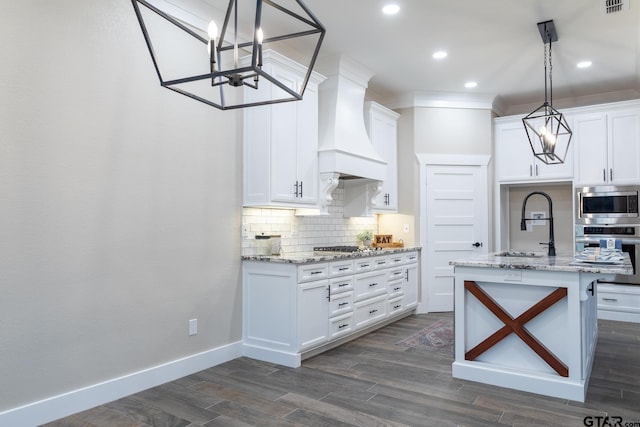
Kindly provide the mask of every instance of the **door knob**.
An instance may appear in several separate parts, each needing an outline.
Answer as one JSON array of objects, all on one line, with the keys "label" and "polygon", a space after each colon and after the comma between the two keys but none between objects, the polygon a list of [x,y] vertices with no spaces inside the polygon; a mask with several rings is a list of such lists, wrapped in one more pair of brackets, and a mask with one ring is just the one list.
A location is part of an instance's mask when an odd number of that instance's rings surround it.
[{"label": "door knob", "polygon": [[483,246],[481,242],[476,242],[471,245],[475,247],[478,248],[476,247],[481,247]]}]

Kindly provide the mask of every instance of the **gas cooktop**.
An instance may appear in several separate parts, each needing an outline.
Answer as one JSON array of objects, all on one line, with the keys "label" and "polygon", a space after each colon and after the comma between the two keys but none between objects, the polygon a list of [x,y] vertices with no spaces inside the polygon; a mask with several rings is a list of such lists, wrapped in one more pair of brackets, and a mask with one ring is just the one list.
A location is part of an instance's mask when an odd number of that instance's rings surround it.
[{"label": "gas cooktop", "polygon": [[314,247],[313,250],[315,252],[337,252],[344,253],[365,252],[379,250],[383,248],[374,248],[362,247],[346,245],[340,246],[326,246]]}]

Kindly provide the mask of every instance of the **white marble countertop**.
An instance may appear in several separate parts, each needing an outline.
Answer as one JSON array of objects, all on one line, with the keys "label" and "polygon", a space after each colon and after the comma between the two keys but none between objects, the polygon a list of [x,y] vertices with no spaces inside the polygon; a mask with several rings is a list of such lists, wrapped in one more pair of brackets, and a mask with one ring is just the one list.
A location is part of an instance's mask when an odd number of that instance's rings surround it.
[{"label": "white marble countertop", "polygon": [[387,248],[376,250],[344,253],[342,252],[312,252],[314,251],[291,253],[277,256],[273,255],[258,255],[242,256],[242,261],[251,261],[272,262],[298,264],[325,262],[348,259],[379,256],[420,250],[420,247],[400,247],[398,248]]},{"label": "white marble countertop", "polygon": [[458,260],[453,260],[448,263],[454,266],[495,268],[508,269],[522,269],[546,271],[555,271],[578,272],[633,275],[633,268],[628,254],[624,252],[624,262],[621,264],[601,264],[582,262],[576,260],[573,254],[564,254],[560,253],[554,257],[550,257],[543,253],[523,252],[515,252],[522,255],[535,255],[533,256],[502,256],[501,253],[493,253],[474,256]]}]

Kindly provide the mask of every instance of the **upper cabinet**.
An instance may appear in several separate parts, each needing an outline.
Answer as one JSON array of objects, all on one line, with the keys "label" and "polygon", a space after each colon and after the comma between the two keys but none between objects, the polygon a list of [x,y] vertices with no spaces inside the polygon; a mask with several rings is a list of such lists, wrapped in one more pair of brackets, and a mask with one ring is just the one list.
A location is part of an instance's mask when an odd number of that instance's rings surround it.
[{"label": "upper cabinet", "polygon": [[[318,202],[318,86],[325,78],[314,72],[304,92],[303,100],[248,108],[244,109],[244,188],[243,206],[315,207]],[[273,53],[264,58],[263,68],[293,89],[297,89],[303,82],[305,68],[286,58]],[[271,90],[270,85],[265,85],[257,90],[247,88],[244,93],[247,98],[263,96],[259,91]]]},{"label": "upper cabinet", "polygon": [[640,180],[640,106],[633,107],[625,106],[621,107],[610,107],[605,111],[595,111],[580,113],[575,115],[573,128],[576,148],[575,184],[580,186],[599,185],[637,184]]},{"label": "upper cabinet", "polygon": [[373,201],[372,206],[372,211],[384,213],[397,212],[398,202],[397,155],[397,123],[400,115],[377,103],[370,101],[365,103],[365,124],[371,143],[380,156],[387,162],[385,177],[380,187],[380,192]]},{"label": "upper cabinet", "polygon": [[[569,180],[573,178],[573,165],[574,159],[573,150],[574,142],[570,144],[564,164],[547,165],[533,155],[521,117],[509,117],[495,120],[495,152],[497,181],[502,182],[526,182],[546,180]],[[568,115],[568,122],[571,127],[571,121]]]}]

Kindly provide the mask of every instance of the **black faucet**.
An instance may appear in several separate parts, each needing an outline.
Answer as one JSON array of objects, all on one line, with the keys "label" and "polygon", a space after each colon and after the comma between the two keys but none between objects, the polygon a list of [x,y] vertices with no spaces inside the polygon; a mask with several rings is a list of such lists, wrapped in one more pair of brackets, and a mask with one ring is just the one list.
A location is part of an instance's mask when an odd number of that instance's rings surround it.
[{"label": "black faucet", "polygon": [[540,220],[544,220],[549,221],[549,243],[540,243],[548,245],[548,256],[556,256],[556,253],[554,241],[554,229],[553,214],[552,201],[550,197],[547,193],[535,191],[528,194],[523,201],[522,208],[521,221],[521,225],[520,227],[523,231],[527,229],[526,225],[526,221],[533,220],[530,218],[525,218],[525,211],[527,200],[532,196],[537,194],[543,196],[547,199],[549,208],[549,218],[534,218]]}]

